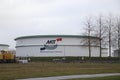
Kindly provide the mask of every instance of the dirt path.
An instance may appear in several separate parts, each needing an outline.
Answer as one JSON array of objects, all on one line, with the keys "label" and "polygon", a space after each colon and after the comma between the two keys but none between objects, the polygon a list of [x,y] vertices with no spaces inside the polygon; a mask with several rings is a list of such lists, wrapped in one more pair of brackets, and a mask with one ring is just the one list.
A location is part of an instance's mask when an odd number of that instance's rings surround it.
[{"label": "dirt path", "polygon": [[104,74],[94,74],[80,75],[76,75],[64,76],[60,76],[50,77],[36,78],[22,79],[16,79],[19,80],[56,80],[67,79],[80,78],[86,78],[99,77],[112,76],[120,75],[120,73],[106,73]]}]

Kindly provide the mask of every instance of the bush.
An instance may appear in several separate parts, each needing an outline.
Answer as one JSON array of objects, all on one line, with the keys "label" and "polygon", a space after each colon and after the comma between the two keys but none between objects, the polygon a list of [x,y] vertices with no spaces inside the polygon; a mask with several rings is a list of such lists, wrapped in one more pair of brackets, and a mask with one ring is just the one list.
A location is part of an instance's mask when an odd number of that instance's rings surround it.
[{"label": "bush", "polygon": [[113,62],[116,63],[120,63],[120,57],[30,57],[31,59],[31,61],[36,62],[51,62],[56,59],[64,62],[111,62],[109,63]]}]

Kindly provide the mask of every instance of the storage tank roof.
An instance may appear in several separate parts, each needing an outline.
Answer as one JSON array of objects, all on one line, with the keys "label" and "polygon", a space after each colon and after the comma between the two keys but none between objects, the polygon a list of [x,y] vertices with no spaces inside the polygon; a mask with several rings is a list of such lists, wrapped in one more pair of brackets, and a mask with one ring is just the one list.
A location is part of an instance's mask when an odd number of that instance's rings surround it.
[{"label": "storage tank roof", "polygon": [[9,48],[9,45],[5,44],[0,44],[0,46],[8,46]]},{"label": "storage tank roof", "polygon": [[[15,40],[22,39],[35,38],[50,37],[77,37],[84,38],[88,38],[90,36],[86,36],[82,35],[84,36],[78,35],[33,35],[31,36],[23,36],[15,38]],[[99,37],[91,36],[90,35],[91,38],[100,39]]]}]

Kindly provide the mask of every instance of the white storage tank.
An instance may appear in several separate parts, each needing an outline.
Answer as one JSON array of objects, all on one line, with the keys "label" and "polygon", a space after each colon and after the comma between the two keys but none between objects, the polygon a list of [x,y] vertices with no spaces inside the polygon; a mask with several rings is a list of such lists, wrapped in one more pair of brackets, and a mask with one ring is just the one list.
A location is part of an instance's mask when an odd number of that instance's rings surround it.
[{"label": "white storage tank", "polygon": [[9,45],[5,44],[0,44],[0,51],[3,50],[8,51]]},{"label": "white storage tank", "polygon": [[[88,58],[89,54],[88,41],[88,36],[72,35],[35,35],[33,36],[25,36],[19,37],[15,39],[16,43],[16,55],[19,56],[27,56],[44,57],[54,57],[71,56],[87,56]],[[100,51],[99,44],[100,38],[96,37],[92,37],[92,36],[90,37],[91,41],[91,56],[94,57],[99,57],[100,55]]]}]

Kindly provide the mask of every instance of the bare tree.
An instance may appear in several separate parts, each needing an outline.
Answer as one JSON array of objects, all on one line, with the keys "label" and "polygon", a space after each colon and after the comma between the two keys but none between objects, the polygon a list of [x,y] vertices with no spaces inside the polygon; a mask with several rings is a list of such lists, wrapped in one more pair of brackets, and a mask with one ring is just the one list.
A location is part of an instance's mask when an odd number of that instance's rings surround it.
[{"label": "bare tree", "polygon": [[117,29],[118,35],[118,39],[117,37],[118,43],[118,51],[120,54],[120,16],[117,20],[117,27],[118,31]]},{"label": "bare tree", "polygon": [[100,58],[101,56],[102,50],[101,45],[102,33],[102,24],[103,26],[102,21],[102,16],[100,14],[98,21],[97,19],[98,24],[98,28],[99,26],[98,30],[99,28],[98,35],[100,39]]},{"label": "bare tree", "polygon": [[106,31],[108,34],[107,33],[108,37],[108,41],[109,53],[109,57],[111,57],[111,53],[112,45],[112,39],[113,35],[112,37],[113,33],[113,30],[115,26],[114,25],[114,21],[112,20],[114,20],[112,16],[110,14],[107,20],[106,18],[106,23],[107,31]]},{"label": "bare tree", "polygon": [[100,58],[102,55],[102,47],[105,46],[106,46],[107,42],[106,41],[107,35],[106,37],[106,32],[107,28],[105,26],[105,21],[102,15],[101,15],[96,19],[95,26],[96,26],[95,29],[95,36],[99,37],[100,38],[99,42],[100,50]]},{"label": "bare tree", "polygon": [[88,50],[89,54],[89,57],[91,57],[91,37],[90,37],[92,34],[92,32],[94,28],[93,28],[91,19],[93,18],[90,17],[86,20],[85,25],[85,30],[84,28],[85,32],[84,35],[88,36],[87,37],[87,38],[88,39],[84,40],[88,45],[88,48],[89,52]]},{"label": "bare tree", "polygon": [[120,33],[120,19],[117,18],[117,23],[114,17],[113,19],[113,16],[111,15],[108,16],[110,17],[104,18],[100,16],[99,17],[96,21],[97,21],[96,26],[98,26],[97,36],[101,38],[100,43],[100,58],[101,56],[101,52],[102,54],[101,49],[101,48],[107,45],[108,45],[109,49],[109,57],[111,57],[111,52],[112,54],[111,50],[112,51],[111,49],[118,48],[120,47],[119,45],[120,45],[119,39]]},{"label": "bare tree", "polygon": [[120,17],[118,17],[117,20],[116,24],[117,30],[116,29],[117,33],[117,39],[116,37],[117,41],[117,47],[120,51]]},{"label": "bare tree", "polygon": [[102,32],[101,34],[102,30],[102,20],[100,15],[99,20],[99,31],[100,29],[99,33],[100,43],[100,58],[101,56],[101,50],[102,52],[101,45],[101,39],[102,37],[101,36]]},{"label": "bare tree", "polygon": [[[90,35],[91,36],[95,36],[100,38],[99,42],[100,50],[100,57],[102,57],[102,48],[104,47],[108,47],[109,49],[109,57],[111,57],[112,49],[117,47],[117,49],[120,49],[120,18],[117,18],[117,20],[115,23],[115,17],[114,19],[112,15],[109,15],[109,17],[105,17],[100,15],[101,16],[96,17],[94,20],[96,20],[94,23],[93,19],[90,17],[88,18],[85,23],[85,29],[84,29],[86,33],[84,33],[87,37],[88,35],[88,39],[82,41],[84,41],[84,44],[87,44],[89,49],[89,57],[91,57],[91,49],[92,43],[96,43],[96,41],[91,39]],[[98,41],[97,44],[98,46]]]},{"label": "bare tree", "polygon": [[112,43],[112,47],[115,49],[120,49],[120,41],[119,43],[120,37],[120,18],[117,17],[114,21],[115,21],[114,29],[112,30],[114,30],[113,33]]}]

